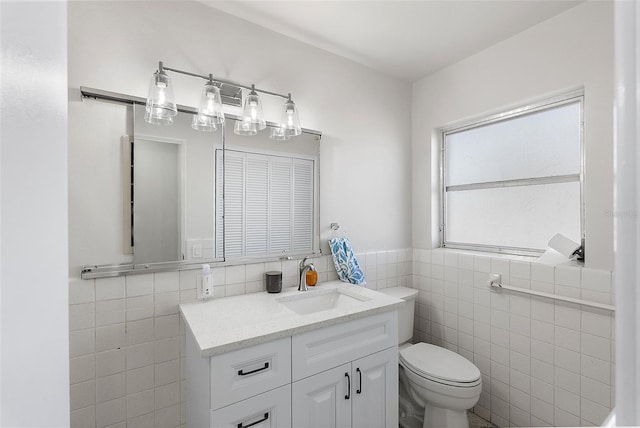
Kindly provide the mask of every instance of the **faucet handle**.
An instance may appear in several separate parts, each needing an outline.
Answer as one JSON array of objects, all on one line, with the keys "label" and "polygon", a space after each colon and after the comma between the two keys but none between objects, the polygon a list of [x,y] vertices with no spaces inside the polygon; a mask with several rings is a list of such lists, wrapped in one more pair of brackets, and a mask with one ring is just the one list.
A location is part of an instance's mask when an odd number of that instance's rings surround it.
[{"label": "faucet handle", "polygon": [[303,269],[304,268],[306,261],[310,258],[307,256],[305,256],[301,261],[299,265],[300,269]]}]

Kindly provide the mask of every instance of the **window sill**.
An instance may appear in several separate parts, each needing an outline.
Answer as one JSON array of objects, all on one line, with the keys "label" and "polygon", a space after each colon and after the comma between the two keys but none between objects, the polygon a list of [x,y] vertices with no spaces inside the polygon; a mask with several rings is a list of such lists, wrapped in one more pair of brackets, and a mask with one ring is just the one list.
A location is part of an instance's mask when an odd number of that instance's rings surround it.
[{"label": "window sill", "polygon": [[[522,262],[535,263],[539,257],[537,256],[531,256],[508,254],[474,250],[438,247],[430,250],[433,252],[437,251],[438,252],[453,254],[463,254],[488,258]],[[565,263],[562,263],[555,266],[565,266],[583,268],[584,266],[584,261],[571,260]]]}]

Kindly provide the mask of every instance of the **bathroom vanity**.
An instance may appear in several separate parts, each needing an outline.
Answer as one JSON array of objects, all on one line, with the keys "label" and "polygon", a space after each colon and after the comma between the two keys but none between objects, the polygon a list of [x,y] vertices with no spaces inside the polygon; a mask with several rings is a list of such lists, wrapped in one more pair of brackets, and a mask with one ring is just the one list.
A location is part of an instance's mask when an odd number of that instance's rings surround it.
[{"label": "bathroom vanity", "polygon": [[279,294],[256,293],[203,302],[181,305],[181,312],[187,326],[186,363],[187,399],[187,427],[231,427],[236,428],[259,427],[398,427],[398,409],[397,310],[404,301],[368,289],[338,282],[329,282],[306,292],[298,292],[294,287]]}]

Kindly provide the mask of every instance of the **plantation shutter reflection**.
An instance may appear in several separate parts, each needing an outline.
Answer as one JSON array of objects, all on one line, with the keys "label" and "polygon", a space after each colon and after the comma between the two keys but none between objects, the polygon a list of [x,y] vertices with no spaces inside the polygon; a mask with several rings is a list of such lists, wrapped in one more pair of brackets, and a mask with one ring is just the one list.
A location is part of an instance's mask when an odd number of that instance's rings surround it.
[{"label": "plantation shutter reflection", "polygon": [[313,196],[314,192],[313,171],[314,166],[312,161],[300,159],[293,159],[294,174],[293,195],[295,209],[293,215],[293,252],[308,252],[312,251],[313,234],[313,206],[314,200]]},{"label": "plantation shutter reflection", "polygon": [[224,177],[224,251],[225,257],[232,256],[239,256],[244,254],[244,203],[245,197],[244,184],[245,168],[243,156],[227,151],[225,154]]},{"label": "plantation shutter reflection", "polygon": [[271,216],[269,236],[270,238],[270,253],[276,253],[289,252],[291,249],[292,198],[292,194],[291,190],[293,186],[292,180],[293,176],[292,171],[292,160],[287,158],[271,158],[271,176],[270,191],[271,207],[270,212]]},{"label": "plantation shutter reflection", "polygon": [[216,212],[215,225],[216,234],[215,239],[215,258],[222,258],[224,254],[223,251],[223,230],[224,232],[223,223],[223,199],[222,195],[223,171],[224,158],[222,150],[216,150],[215,154],[216,158],[216,181],[215,185],[217,198],[216,196],[215,214]]},{"label": "plantation shutter reflection", "polygon": [[245,223],[246,227],[245,237],[246,245],[246,250],[245,255],[252,255],[268,253],[269,196],[269,160],[263,156],[251,154],[246,154],[246,170],[245,174],[246,188],[246,197],[244,208],[246,215]]},{"label": "plantation shutter reflection", "polygon": [[225,198],[224,202],[225,244],[225,258],[231,258],[289,254],[312,251],[313,244],[314,172],[314,160],[297,158],[292,156],[272,155],[245,152],[226,149],[225,154]]}]

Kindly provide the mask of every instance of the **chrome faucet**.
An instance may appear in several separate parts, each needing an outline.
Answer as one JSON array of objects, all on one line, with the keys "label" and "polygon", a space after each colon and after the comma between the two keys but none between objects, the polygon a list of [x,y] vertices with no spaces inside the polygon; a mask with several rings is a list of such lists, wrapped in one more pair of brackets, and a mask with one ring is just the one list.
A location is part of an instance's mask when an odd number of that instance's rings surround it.
[{"label": "chrome faucet", "polygon": [[298,291],[308,291],[308,288],[306,280],[306,272],[311,271],[317,272],[315,266],[311,263],[306,264],[308,257],[306,257],[299,263],[299,272],[300,274]]}]

